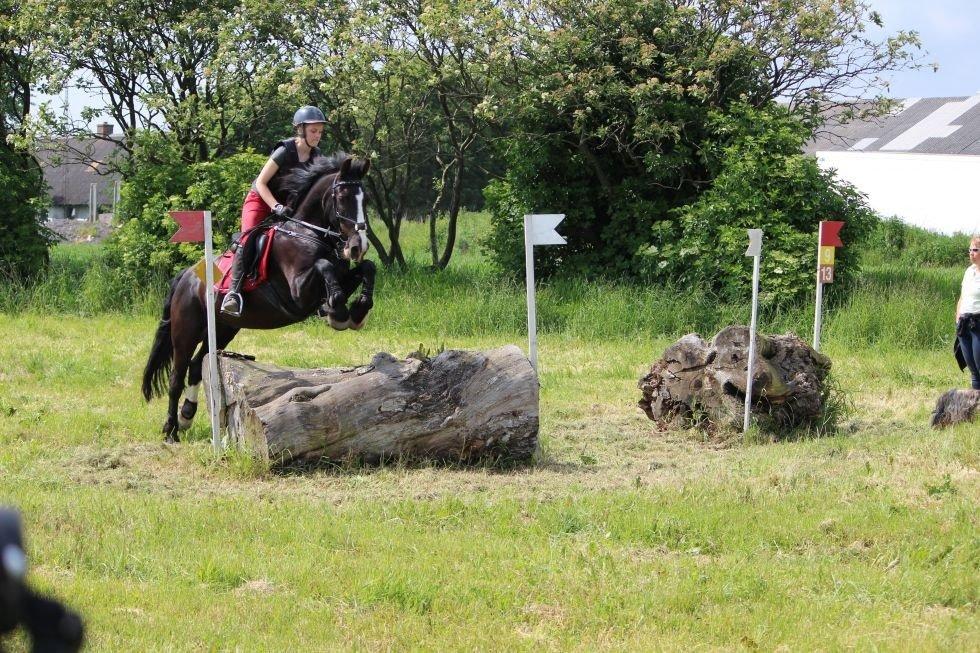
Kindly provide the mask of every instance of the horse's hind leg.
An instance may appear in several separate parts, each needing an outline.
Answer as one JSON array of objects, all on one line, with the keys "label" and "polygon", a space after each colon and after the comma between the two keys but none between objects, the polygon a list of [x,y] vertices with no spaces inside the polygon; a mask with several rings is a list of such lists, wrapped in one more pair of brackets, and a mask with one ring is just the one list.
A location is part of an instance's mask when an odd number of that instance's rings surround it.
[{"label": "horse's hind leg", "polygon": [[[191,425],[197,410],[202,377],[203,360],[208,351],[206,336],[190,363],[188,373],[188,386],[183,392],[184,399],[177,417],[179,430],[183,431],[188,429]],[[217,323],[215,336],[217,349],[222,349],[228,345],[238,332],[237,328]]]},{"label": "horse's hind leg", "polygon": [[178,410],[178,403],[184,388],[185,379],[191,362],[192,355],[199,341],[195,338],[177,337],[175,332],[173,354],[173,368],[170,375],[168,415],[163,428],[165,440],[169,442],[179,442],[178,431],[179,427]]}]

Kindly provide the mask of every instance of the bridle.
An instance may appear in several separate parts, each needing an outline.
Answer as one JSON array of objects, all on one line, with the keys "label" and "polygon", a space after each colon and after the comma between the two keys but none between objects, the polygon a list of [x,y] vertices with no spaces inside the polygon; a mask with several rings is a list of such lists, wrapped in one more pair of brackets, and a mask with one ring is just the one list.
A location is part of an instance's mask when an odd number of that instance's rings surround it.
[{"label": "bridle", "polygon": [[[330,189],[324,196],[322,208],[326,211],[326,204],[329,199],[333,204],[334,217],[338,224],[342,222],[354,225],[359,237],[362,251],[367,251],[367,225],[363,207],[363,201],[364,193],[361,181],[345,181],[335,180]],[[340,232],[313,224],[305,220],[299,215],[294,215],[286,219],[286,222],[292,222],[329,238],[333,241],[333,246],[338,250],[342,248],[345,242],[345,236]],[[357,216],[351,219],[340,211],[339,192],[342,187],[356,187]],[[280,232],[297,238],[330,245],[319,237],[311,237],[280,227]],[[296,206],[300,205],[306,196],[293,201]]]},{"label": "bridle", "polygon": [[[353,224],[359,236],[362,250],[366,252],[367,246],[367,226],[363,206],[363,201],[364,195],[362,181],[344,181],[336,180],[332,185],[330,191],[331,198],[333,202],[335,217],[339,223],[342,221],[349,224]],[[356,218],[352,219],[340,213],[338,197],[339,190],[344,187],[352,187],[356,188],[355,198],[356,198],[357,211]]]}]

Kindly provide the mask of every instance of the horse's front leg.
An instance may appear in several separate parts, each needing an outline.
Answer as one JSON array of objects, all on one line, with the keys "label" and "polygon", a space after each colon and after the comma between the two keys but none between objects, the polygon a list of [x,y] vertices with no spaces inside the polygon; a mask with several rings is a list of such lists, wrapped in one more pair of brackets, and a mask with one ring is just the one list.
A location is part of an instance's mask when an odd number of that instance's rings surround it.
[{"label": "horse's front leg", "polygon": [[318,313],[321,317],[326,317],[331,327],[337,330],[346,330],[350,325],[350,314],[346,305],[348,294],[341,283],[336,266],[327,259],[319,259],[315,265],[323,280],[325,300]]},{"label": "horse's front leg", "polygon": [[350,288],[350,294],[360,284],[362,288],[361,294],[350,307],[350,328],[357,330],[363,327],[368,313],[373,307],[373,293],[376,271],[376,265],[371,260],[364,260],[351,270],[350,276],[352,284]]}]

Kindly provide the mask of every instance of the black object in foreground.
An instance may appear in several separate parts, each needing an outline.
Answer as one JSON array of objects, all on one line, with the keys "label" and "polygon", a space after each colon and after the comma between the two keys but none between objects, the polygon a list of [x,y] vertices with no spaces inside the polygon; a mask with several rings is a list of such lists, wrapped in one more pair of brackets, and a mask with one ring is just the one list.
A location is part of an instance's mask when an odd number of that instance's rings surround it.
[{"label": "black object in foreground", "polygon": [[0,653],[4,650],[1,639],[21,626],[29,635],[34,653],[67,653],[77,651],[82,647],[84,630],[80,617],[55,600],[36,594],[25,584],[27,565],[19,516],[14,510],[0,508]]}]

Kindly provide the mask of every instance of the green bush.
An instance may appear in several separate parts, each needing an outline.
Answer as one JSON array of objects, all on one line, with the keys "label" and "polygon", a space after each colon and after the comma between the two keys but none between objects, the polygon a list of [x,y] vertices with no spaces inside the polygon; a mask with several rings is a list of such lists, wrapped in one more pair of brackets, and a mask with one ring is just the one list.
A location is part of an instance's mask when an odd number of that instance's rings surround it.
[{"label": "green bush", "polygon": [[515,62],[525,83],[500,100],[509,125],[506,135],[497,141],[507,168],[502,181],[492,184],[485,194],[494,225],[486,247],[498,267],[514,276],[523,268],[522,214],[560,212],[567,215],[560,229],[569,242],[563,247],[541,248],[536,261],[542,279],[560,268],[563,275],[639,278],[642,270],[636,251],[651,245],[652,225],[669,217],[672,208],[690,203],[710,181],[717,165],[715,144],[731,137],[711,131],[710,112],[723,111],[742,98],[762,98],[760,69],[753,49],[716,31],[695,12],[673,2],[560,3],[550,6],[560,27],[541,31],[533,45],[534,57]]},{"label": "green bush", "polygon": [[[540,142],[517,144],[525,158],[502,179],[489,185],[485,192],[493,226],[486,243],[489,256],[500,269],[513,273],[523,268],[523,214],[533,212],[560,212],[568,215],[559,230],[569,237],[569,245],[540,251],[535,263],[542,279],[560,268],[564,274],[594,274],[615,278],[627,277],[701,291],[726,302],[750,295],[752,268],[744,256],[749,227],[764,230],[762,304],[783,305],[806,299],[813,293],[818,222],[839,219],[847,223],[841,234],[847,245],[838,251],[834,295],[844,295],[857,269],[858,252],[877,220],[858,192],[818,167],[815,159],[800,153],[811,132],[809,126],[776,104],[759,109],[738,103],[710,114],[701,130],[715,135],[703,143],[702,157],[711,163],[712,182],[694,198],[681,204],[668,192],[652,192],[653,178],[637,176],[621,180],[608,208],[606,222],[601,228],[596,225],[592,197],[599,191],[572,160],[553,160],[553,148]],[[535,166],[546,169],[548,177],[568,175],[563,183],[529,183]],[[602,248],[582,235],[600,228]],[[611,255],[609,243],[616,243],[617,256]]]},{"label": "green bush", "polygon": [[252,181],[263,165],[265,157],[249,152],[214,161],[188,165],[180,163],[176,156],[168,156],[167,145],[163,140],[146,137],[147,141],[141,143],[121,191],[120,224],[106,246],[106,262],[133,283],[143,283],[163,275],[172,275],[201,257],[203,248],[197,243],[170,244],[169,240],[177,228],[167,211],[180,210],[210,210],[212,214],[215,249],[219,251],[227,245],[231,234],[239,230],[242,203]]},{"label": "green bush", "polygon": [[922,267],[966,267],[969,263],[966,251],[970,237],[966,235],[949,236],[932,232],[925,229],[905,224],[896,217],[892,217],[877,224],[870,234],[865,258],[877,264],[903,264]]},{"label": "green bush", "polygon": [[835,290],[838,297],[849,286],[857,271],[858,253],[877,221],[857,190],[819,168],[814,158],[800,154],[810,132],[807,127],[777,106],[763,112],[743,106],[712,117],[715,131],[739,134],[732,144],[723,149],[720,170],[711,185],[696,201],[673,211],[672,219],[654,225],[653,245],[639,252],[651,277],[712,290],[727,301],[750,296],[752,269],[744,255],[749,227],[764,231],[761,302],[770,305],[797,303],[813,293],[818,223],[823,220],[840,220],[846,223],[841,235],[846,245],[836,251]]},{"label": "green bush", "polygon": [[44,183],[41,171],[36,162],[30,157],[12,149],[0,140],[0,186],[5,192],[5,208],[0,214],[0,229],[4,235],[0,242],[0,278],[13,279],[33,276],[42,270],[48,261],[48,249],[56,240],[54,234],[41,223],[44,213]]}]

